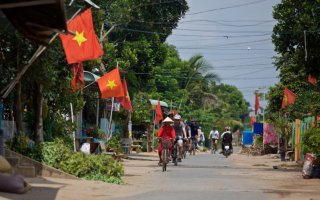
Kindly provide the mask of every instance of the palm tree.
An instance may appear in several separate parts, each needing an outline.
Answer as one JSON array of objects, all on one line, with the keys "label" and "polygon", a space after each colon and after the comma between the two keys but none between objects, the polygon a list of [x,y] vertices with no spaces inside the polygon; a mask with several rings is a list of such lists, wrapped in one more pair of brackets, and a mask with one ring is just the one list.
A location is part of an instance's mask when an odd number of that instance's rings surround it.
[{"label": "palm tree", "polygon": [[[200,99],[204,101],[200,101],[203,102],[207,102],[208,100],[207,96],[212,97],[213,101],[217,98],[213,95],[205,92],[210,82],[220,81],[219,77],[216,73],[212,72],[207,72],[213,69],[213,66],[205,60],[203,56],[199,54],[196,54],[189,59],[188,64],[188,80],[186,84],[185,89],[194,90],[200,91],[199,97],[207,98],[205,99]],[[179,108],[180,109],[184,97],[183,95],[180,101]],[[188,85],[192,82],[191,86]]]}]

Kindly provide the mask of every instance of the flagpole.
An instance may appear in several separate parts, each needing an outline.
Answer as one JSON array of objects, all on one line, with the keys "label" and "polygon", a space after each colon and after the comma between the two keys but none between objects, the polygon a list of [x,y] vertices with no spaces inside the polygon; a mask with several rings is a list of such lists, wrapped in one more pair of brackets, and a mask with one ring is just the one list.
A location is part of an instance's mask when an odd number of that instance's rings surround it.
[{"label": "flagpole", "polygon": [[111,110],[109,124],[109,136],[111,136],[112,132],[111,133],[112,129],[111,131],[112,127],[112,117],[113,111],[114,101],[114,97],[112,97],[111,101],[112,99]]},{"label": "flagpole", "polygon": [[154,136],[156,123],[155,122],[156,115],[156,111],[155,109],[154,114],[153,125],[154,123],[153,127],[152,138],[152,148],[151,148],[153,152],[154,150]]},{"label": "flagpole", "polygon": [[94,81],[93,81],[89,84],[84,87],[83,89],[87,88],[88,87],[94,83],[98,81],[96,80]]},{"label": "flagpole", "polygon": [[[73,108],[72,102],[71,104],[70,102],[71,114],[71,122],[74,123]],[[73,138],[74,152],[76,152],[76,146],[75,135],[75,131],[71,132],[73,133]]]},{"label": "flagpole", "polygon": [[[113,113],[114,101],[114,97],[112,97],[111,100],[112,101],[111,106],[110,116],[109,125],[109,136],[111,136],[112,132],[112,117]],[[117,63],[116,68],[118,68],[118,60]]]}]

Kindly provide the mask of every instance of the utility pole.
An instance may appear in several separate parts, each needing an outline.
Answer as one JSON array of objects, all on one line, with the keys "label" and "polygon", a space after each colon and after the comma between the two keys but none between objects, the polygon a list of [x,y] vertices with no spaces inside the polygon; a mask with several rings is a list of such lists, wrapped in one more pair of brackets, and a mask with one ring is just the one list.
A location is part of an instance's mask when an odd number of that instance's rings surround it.
[{"label": "utility pole", "polygon": [[[259,94],[257,95],[262,94],[262,100],[264,103],[265,105],[266,91],[266,86],[262,86],[264,87],[260,87],[255,90],[255,93]],[[262,111],[261,115],[262,113],[263,121],[262,119],[263,123],[265,120],[265,106],[267,105],[261,106],[260,104],[260,110]]]}]

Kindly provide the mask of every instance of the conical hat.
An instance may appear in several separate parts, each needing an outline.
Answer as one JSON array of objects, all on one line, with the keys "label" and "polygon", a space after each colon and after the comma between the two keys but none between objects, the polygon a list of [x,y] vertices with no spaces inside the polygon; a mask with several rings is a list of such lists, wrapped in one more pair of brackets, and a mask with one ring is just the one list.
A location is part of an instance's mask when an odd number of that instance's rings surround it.
[{"label": "conical hat", "polygon": [[173,120],[171,118],[167,117],[161,122],[168,122],[173,123]]}]

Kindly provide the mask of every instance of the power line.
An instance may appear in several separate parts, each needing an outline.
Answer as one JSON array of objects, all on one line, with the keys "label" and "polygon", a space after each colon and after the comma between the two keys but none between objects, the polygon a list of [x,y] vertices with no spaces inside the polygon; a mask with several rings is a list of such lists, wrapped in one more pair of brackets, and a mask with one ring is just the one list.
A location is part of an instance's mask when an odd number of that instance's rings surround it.
[{"label": "power line", "polygon": [[236,77],[248,75],[253,74],[259,72],[265,71],[273,68],[268,68],[263,70],[260,69],[258,70],[245,73],[235,75],[225,78],[228,79]]},{"label": "power line", "polygon": [[[263,25],[267,27],[272,25],[273,27],[272,23],[271,25],[265,25],[271,22],[261,22],[250,24],[229,24],[215,21],[209,20],[202,20],[198,22],[198,26],[199,25],[206,25],[211,24],[213,23],[221,26],[238,27],[250,27],[261,26]],[[183,21],[185,22],[181,22],[179,23],[183,24],[187,22],[190,23],[187,21]],[[201,24],[199,22],[208,22],[206,23],[201,23]]]},{"label": "power line", "polygon": [[185,15],[195,15],[209,12],[213,12],[215,11],[228,9],[241,7],[246,6],[247,6],[260,3],[267,1],[269,0],[257,0],[259,1],[254,1],[246,3],[240,4],[235,5],[231,6],[224,7],[213,9],[197,12],[191,13],[188,14],[188,13]]},{"label": "power line", "polygon": [[[238,68],[240,67],[234,67],[242,70],[249,69],[258,69],[260,70],[265,69],[276,69],[272,67],[272,68],[270,66],[268,67],[244,67]],[[223,71],[227,70],[225,71],[232,70],[236,70],[233,68],[214,68],[213,72],[214,71]]]},{"label": "power line", "polygon": [[[255,37],[271,35],[269,34],[257,34],[239,35],[219,35],[215,36],[211,35],[201,35],[183,34],[171,34],[176,36],[191,37],[200,37],[217,38],[227,38],[225,39],[232,38],[251,37]],[[151,34],[168,35],[168,33],[161,32],[157,32],[151,31],[142,30],[127,28],[117,27],[117,29],[119,29],[132,32],[137,32]]]},{"label": "power line", "polygon": [[270,59],[270,60],[274,58],[270,57],[247,57],[243,58],[243,57],[241,58],[237,58],[229,59],[231,58],[220,59],[214,60],[216,59],[210,60],[212,59],[206,59],[207,61],[212,62],[222,62],[220,61],[225,62],[231,61],[244,60],[255,60],[260,59],[258,60],[265,59]]},{"label": "power line", "polygon": [[[199,19],[195,19],[193,20],[187,20],[183,21],[183,20],[178,23],[182,24],[185,23],[202,22],[219,23],[229,23],[242,22],[240,23],[247,22],[263,23],[267,23],[276,22],[276,20],[215,20]],[[162,25],[169,24],[167,25],[171,25],[173,24],[172,22],[162,21],[152,21],[136,20],[134,19],[130,21],[142,24],[141,23],[151,24],[153,25],[155,24]]]},{"label": "power line", "polygon": [[185,49],[185,50],[192,49],[207,49],[223,51],[227,50],[228,51],[238,51],[238,50],[242,51],[246,50],[244,51],[275,51],[272,49],[262,49],[254,48],[250,48],[250,50],[249,50],[246,48],[216,48],[213,46],[214,47],[204,46],[200,47],[202,46],[195,47],[197,46],[191,47],[178,47],[177,45],[177,48],[182,50]]},{"label": "power line", "polygon": [[136,6],[131,9],[134,9],[140,7],[146,6],[150,6],[162,4],[176,3],[180,3],[181,5],[181,1],[179,0],[174,0],[170,1],[163,1],[150,3],[142,4]]},{"label": "power line", "polygon": [[241,80],[245,81],[260,80],[267,80],[271,79],[269,80],[274,79],[278,79],[278,77],[257,77],[253,78],[239,78],[225,79],[221,78],[221,80]]},{"label": "power line", "polygon": [[[231,43],[217,44],[217,46],[227,46],[232,45],[243,44],[254,43],[258,43],[264,41],[271,41],[271,38],[266,39],[256,40],[243,42]],[[189,42],[194,41],[213,41],[213,39],[203,39],[199,38],[197,39],[176,39],[173,41],[191,41]]]},{"label": "power line", "polygon": [[175,28],[174,30],[180,31],[184,31],[199,32],[208,32],[225,33],[267,33],[271,34],[273,32],[271,31],[252,31],[248,30],[244,31],[233,31],[223,30],[203,29],[197,29],[181,28]]}]

